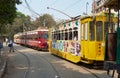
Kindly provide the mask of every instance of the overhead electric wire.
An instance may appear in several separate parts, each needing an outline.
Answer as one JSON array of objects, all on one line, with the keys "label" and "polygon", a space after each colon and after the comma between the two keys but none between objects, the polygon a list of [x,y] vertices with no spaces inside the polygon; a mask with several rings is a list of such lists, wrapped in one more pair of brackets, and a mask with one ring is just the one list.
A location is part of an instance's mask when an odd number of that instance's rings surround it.
[{"label": "overhead electric wire", "polygon": [[74,6],[76,6],[74,5],[78,3],[82,0],[77,0],[76,2],[71,4],[66,8],[62,11],[65,11]]},{"label": "overhead electric wire", "polygon": [[28,0],[25,0],[25,2],[29,10],[30,11],[34,13],[39,16],[40,16],[40,14],[34,11],[29,5],[27,1]]},{"label": "overhead electric wire", "polygon": [[[69,7],[64,10],[65,12],[66,10],[71,9],[71,10],[68,11],[68,12],[75,12],[75,9],[80,11],[77,13],[76,14],[83,14],[84,12],[83,11],[87,9],[84,9],[84,7],[86,7],[86,6],[84,6],[85,5],[84,3],[86,3],[89,2],[89,0],[83,1],[83,0],[78,0],[78,1],[76,1],[76,2],[70,5],[70,8]],[[76,3],[77,4],[80,2],[80,5],[79,6],[80,8],[75,8],[75,9],[72,9],[73,6],[76,6],[74,5]],[[83,12],[83,13],[80,13],[80,12]],[[78,1],[80,1],[78,2]],[[84,6],[84,7],[83,6]]]},{"label": "overhead electric wire", "polygon": [[26,6],[22,4],[23,7],[29,10],[32,15],[35,15],[34,18],[37,18],[35,17],[36,15],[36,14],[30,11],[27,6]]}]

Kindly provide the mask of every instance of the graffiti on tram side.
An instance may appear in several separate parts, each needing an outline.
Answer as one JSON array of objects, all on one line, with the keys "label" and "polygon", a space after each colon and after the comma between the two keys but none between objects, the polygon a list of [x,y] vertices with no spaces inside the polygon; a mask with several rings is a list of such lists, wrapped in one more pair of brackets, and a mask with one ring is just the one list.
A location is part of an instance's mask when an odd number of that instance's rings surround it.
[{"label": "graffiti on tram side", "polygon": [[63,44],[64,45],[63,41],[60,41],[56,44],[58,44],[58,48],[60,52],[63,51],[63,46],[64,48]]},{"label": "graffiti on tram side", "polygon": [[64,44],[64,52],[69,52],[69,45],[68,41],[65,41]]},{"label": "graffiti on tram side", "polygon": [[74,42],[70,42],[70,53],[75,55],[79,56],[80,54],[81,47],[79,42],[75,41]]},{"label": "graffiti on tram side", "polygon": [[56,44],[56,40],[54,39],[53,38],[52,44],[52,48],[55,48]]},{"label": "graffiti on tram side", "polygon": [[80,55],[81,47],[80,43],[76,41],[63,41],[65,40],[61,41],[63,40],[59,41],[53,40],[52,43],[52,48],[58,49],[60,52],[68,52],[74,55],[79,56]]}]

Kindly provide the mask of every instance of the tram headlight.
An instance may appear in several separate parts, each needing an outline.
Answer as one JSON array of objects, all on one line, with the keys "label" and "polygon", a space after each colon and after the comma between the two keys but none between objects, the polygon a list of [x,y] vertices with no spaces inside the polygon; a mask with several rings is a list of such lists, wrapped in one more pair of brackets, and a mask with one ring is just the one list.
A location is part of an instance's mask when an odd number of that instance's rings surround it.
[{"label": "tram headlight", "polygon": [[102,46],[105,46],[105,43],[102,43]]},{"label": "tram headlight", "polygon": [[40,41],[37,43],[42,43]]}]

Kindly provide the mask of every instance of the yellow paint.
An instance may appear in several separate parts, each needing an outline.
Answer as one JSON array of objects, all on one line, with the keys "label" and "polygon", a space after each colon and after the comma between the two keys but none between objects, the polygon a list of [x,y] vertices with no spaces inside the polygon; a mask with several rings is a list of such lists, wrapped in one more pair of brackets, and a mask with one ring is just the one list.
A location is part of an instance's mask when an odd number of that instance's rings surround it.
[{"label": "yellow paint", "polygon": [[[83,34],[83,39],[84,37],[85,39],[85,34],[87,35],[86,38],[87,38],[86,41],[84,38],[82,41],[82,36],[81,39],[77,41],[71,40],[57,40],[56,43],[59,47],[60,45],[59,46],[60,42],[60,41],[64,43],[62,46],[63,46],[63,47],[62,51],[60,48],[62,47],[54,48],[52,48],[52,45],[50,45],[52,43],[52,39],[50,43],[49,41],[50,44],[49,44],[51,49],[49,49],[51,53],[52,53],[58,56],[73,62],[75,63],[82,62],[89,64],[95,63],[93,62],[96,61],[104,61],[104,51],[105,45],[104,41],[105,43],[104,39],[105,39],[104,29],[105,25],[104,27],[104,22],[108,22],[108,17],[106,17],[105,13],[100,13],[102,14],[93,15],[89,15],[81,18],[80,21],[79,21],[81,25],[79,26],[82,27],[82,23],[84,27],[86,26],[83,24],[88,24],[87,28],[86,29],[88,29],[84,35]],[[97,41],[96,34],[97,30],[96,29],[96,22],[97,22],[100,21],[103,23],[102,26],[102,30],[103,30],[101,34],[102,34],[102,36],[103,40],[99,41]],[[90,31],[90,21],[94,21],[94,25],[93,25],[95,30],[93,31],[95,32],[94,35],[95,33],[94,38],[96,39],[92,40],[94,41],[90,40],[90,34],[91,36]],[[81,46],[79,55],[75,55],[74,51],[76,51],[76,49],[71,47],[75,42],[78,42],[80,45]],[[115,17],[113,18],[112,19],[112,20],[114,23],[117,22],[117,18]],[[79,32],[80,37],[82,32],[81,29],[78,30]],[[69,28],[70,28],[70,26],[68,27],[62,28],[64,29]],[[68,43],[68,45],[66,48],[65,43]],[[83,29],[85,30],[85,28]],[[66,29],[68,30],[70,29]]]}]

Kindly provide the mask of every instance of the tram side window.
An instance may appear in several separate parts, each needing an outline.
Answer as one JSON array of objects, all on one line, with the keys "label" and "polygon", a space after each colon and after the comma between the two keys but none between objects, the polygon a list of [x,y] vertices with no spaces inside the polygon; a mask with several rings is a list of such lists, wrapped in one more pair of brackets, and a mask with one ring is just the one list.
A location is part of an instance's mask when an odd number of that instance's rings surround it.
[{"label": "tram side window", "polygon": [[54,33],[52,31],[52,35],[51,37],[53,40],[54,36]]},{"label": "tram side window", "polygon": [[57,38],[56,33],[54,33],[54,38],[56,41]]},{"label": "tram side window", "polygon": [[69,33],[65,32],[65,40],[68,40],[68,34]]},{"label": "tram side window", "polygon": [[34,40],[35,36],[32,35],[31,38],[31,40]]},{"label": "tram side window", "polygon": [[[28,34],[26,39],[29,40],[29,37]],[[19,38],[20,38],[20,37],[19,36]]]},{"label": "tram side window", "polygon": [[62,34],[61,37],[63,41],[64,39],[64,33],[60,33]]},{"label": "tram side window", "polygon": [[57,40],[57,32],[55,32],[55,40]]},{"label": "tram side window", "polygon": [[55,33],[54,31],[53,36],[52,38],[55,39]]},{"label": "tram side window", "polygon": [[30,35],[28,35],[28,39],[30,40]]},{"label": "tram side window", "polygon": [[72,32],[73,31],[69,32],[69,40],[72,40]]},{"label": "tram side window", "polygon": [[116,32],[115,23],[111,22],[111,26],[112,30],[110,31],[115,32]]},{"label": "tram side window", "polygon": [[85,23],[85,40],[89,39],[88,38],[88,23]]},{"label": "tram side window", "polygon": [[57,40],[59,40],[59,32],[57,32]]},{"label": "tram side window", "polygon": [[58,33],[56,33],[56,40],[60,39],[59,38]]},{"label": "tram side window", "polygon": [[102,41],[103,37],[103,32],[102,25],[102,21],[98,21],[97,23],[96,21],[96,40],[98,41]]},{"label": "tram side window", "polygon": [[37,40],[38,39],[38,35],[35,35],[34,40]]},{"label": "tram side window", "polygon": [[62,40],[62,33],[60,33],[60,40]]},{"label": "tram side window", "polygon": [[104,24],[104,37],[108,32],[108,28],[109,24],[110,23],[106,22]]},{"label": "tram side window", "polygon": [[56,32],[56,40],[59,40],[59,34],[60,33]]},{"label": "tram side window", "polygon": [[75,31],[73,32],[74,36],[74,40],[78,40],[78,31]]},{"label": "tram side window", "polygon": [[84,24],[82,24],[81,27],[81,40],[84,40]]},{"label": "tram side window", "polygon": [[38,39],[41,39],[41,34],[38,34]]},{"label": "tram side window", "polygon": [[[109,22],[105,22],[104,25],[104,36],[107,34],[109,29]],[[113,23],[111,23],[112,29],[111,31],[116,32],[116,30],[115,26],[116,28],[115,23],[111,22]],[[104,38],[105,38],[106,37],[104,37]]]},{"label": "tram side window", "polygon": [[94,41],[95,39],[95,33],[94,22],[92,20],[90,23],[90,30],[89,37],[91,41]]},{"label": "tram side window", "polygon": [[58,34],[58,40],[60,40],[60,31]]}]

